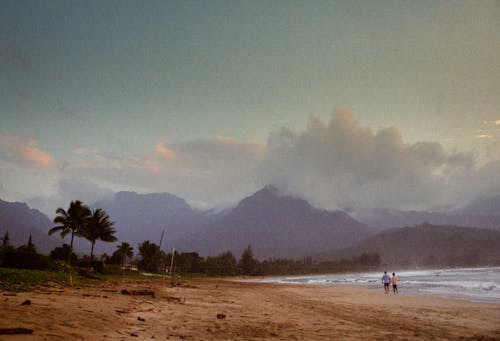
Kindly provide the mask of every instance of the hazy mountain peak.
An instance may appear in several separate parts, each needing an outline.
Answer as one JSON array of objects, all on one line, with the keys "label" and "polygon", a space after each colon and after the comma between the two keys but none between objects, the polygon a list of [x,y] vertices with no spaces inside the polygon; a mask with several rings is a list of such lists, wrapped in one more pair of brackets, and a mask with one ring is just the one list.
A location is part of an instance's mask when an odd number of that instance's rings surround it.
[{"label": "hazy mountain peak", "polygon": [[26,203],[22,202],[13,202],[5,201],[0,198],[0,207],[4,207],[9,206],[13,208],[23,209],[27,209],[32,210]]},{"label": "hazy mountain peak", "polygon": [[295,207],[302,209],[310,209],[311,205],[306,200],[285,195],[277,187],[270,185],[266,185],[265,187],[240,201],[236,208],[237,211],[244,209],[258,209],[267,210],[273,208],[275,209],[280,208],[285,208],[292,209]]},{"label": "hazy mountain peak", "polygon": [[52,226],[50,219],[38,210],[30,208],[26,203],[18,202],[8,202],[0,199],[0,236],[3,236],[8,230],[12,245],[18,246],[26,243],[31,234],[32,239],[39,251],[47,252],[59,242],[56,236],[49,236],[48,231]]}]

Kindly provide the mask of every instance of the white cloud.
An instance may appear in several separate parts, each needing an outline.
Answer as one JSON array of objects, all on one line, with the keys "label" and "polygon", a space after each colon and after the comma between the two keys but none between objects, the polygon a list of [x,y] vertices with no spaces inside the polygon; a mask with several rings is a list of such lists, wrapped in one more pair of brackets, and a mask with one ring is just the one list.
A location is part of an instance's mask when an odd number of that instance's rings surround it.
[{"label": "white cloud", "polygon": [[306,130],[298,134],[286,129],[277,130],[271,135],[266,155],[259,167],[259,176],[266,183],[274,184],[290,192],[308,199],[317,206],[331,208],[373,207],[424,208],[454,199],[446,189],[450,184],[457,185],[456,179],[459,174],[474,174],[475,157],[471,154],[445,152],[441,145],[433,142],[405,143],[399,131],[395,127],[384,128],[375,132],[360,125],[346,109],[333,114],[329,122],[325,122],[313,116]]}]

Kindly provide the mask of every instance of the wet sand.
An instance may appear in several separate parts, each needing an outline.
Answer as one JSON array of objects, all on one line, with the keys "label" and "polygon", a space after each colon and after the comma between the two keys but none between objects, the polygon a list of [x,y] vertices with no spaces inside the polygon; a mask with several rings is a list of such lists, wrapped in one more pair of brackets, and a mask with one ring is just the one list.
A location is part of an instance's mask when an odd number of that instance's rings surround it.
[{"label": "wet sand", "polygon": [[[182,282],[173,288],[165,280],[137,281],[104,281],[93,287],[71,288],[39,288],[33,292],[18,293],[14,296],[7,292],[0,292],[0,328],[22,327],[35,330],[32,335],[0,335],[0,340],[141,340],[145,339],[194,340],[273,340],[418,339],[500,339],[500,305],[441,298],[427,295],[391,295],[361,287],[252,283],[214,279],[196,279]],[[156,296],[122,295],[121,289],[134,290],[153,290]],[[20,305],[29,298],[31,305]]]}]

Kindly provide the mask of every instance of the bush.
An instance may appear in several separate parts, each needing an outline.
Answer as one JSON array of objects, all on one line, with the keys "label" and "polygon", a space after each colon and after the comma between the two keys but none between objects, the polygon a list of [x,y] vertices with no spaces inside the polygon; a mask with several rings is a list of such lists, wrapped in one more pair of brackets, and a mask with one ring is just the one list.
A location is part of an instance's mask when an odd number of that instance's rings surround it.
[{"label": "bush", "polygon": [[94,260],[88,259],[85,259],[78,261],[75,266],[87,268],[91,268],[95,271],[102,274],[109,273],[109,272],[106,268],[105,264],[101,261]]},{"label": "bush", "polygon": [[50,257],[36,253],[26,251],[22,249],[14,250],[16,249],[12,249],[4,254],[3,265],[5,267],[11,268],[26,269],[31,269],[44,270],[52,268],[53,264],[52,260]]},{"label": "bush", "polygon": [[[54,248],[50,253],[50,257],[55,260],[58,260],[67,261],[68,259],[69,254],[70,250],[70,245],[66,244],[63,244],[63,246]],[[71,259],[71,264],[75,264],[77,260],[78,259],[76,254],[72,252]]]}]

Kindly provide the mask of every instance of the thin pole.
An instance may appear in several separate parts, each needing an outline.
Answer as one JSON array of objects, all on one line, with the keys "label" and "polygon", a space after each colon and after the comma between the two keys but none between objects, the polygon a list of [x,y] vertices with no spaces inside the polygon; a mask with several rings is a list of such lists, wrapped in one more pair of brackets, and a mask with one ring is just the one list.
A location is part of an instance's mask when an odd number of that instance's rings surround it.
[{"label": "thin pole", "polygon": [[161,236],[159,244],[159,248],[161,251],[161,246],[163,238],[165,231],[164,229],[161,234]]},{"label": "thin pole", "polygon": [[175,249],[176,248],[173,248],[171,261],[170,268],[170,275],[172,275],[174,261]]}]

